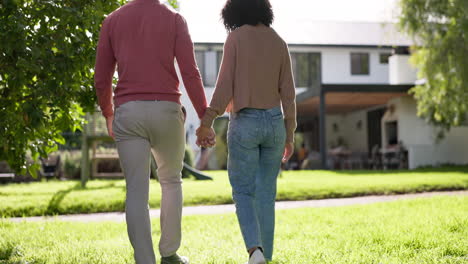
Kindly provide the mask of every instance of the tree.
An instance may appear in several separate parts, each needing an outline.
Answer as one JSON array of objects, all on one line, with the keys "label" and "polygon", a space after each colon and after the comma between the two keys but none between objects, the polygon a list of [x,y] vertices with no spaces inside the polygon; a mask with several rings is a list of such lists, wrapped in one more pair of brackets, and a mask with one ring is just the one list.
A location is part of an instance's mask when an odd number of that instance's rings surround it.
[{"label": "tree", "polygon": [[466,119],[468,111],[468,0],[400,0],[401,11],[400,22],[401,28],[412,36],[417,44],[414,48],[411,60],[419,70],[419,79],[425,80],[423,84],[418,85],[411,90],[417,100],[418,114],[429,122],[441,128],[443,132],[448,131],[451,127],[460,125]]},{"label": "tree", "polygon": [[[0,139],[2,143],[0,150],[0,160],[6,160],[15,171],[24,173],[28,167],[32,175],[39,168],[37,164],[28,166],[27,157],[29,153],[33,162],[40,156],[45,157],[49,153],[57,149],[57,143],[64,143],[61,131],[75,131],[81,128],[85,112],[95,111],[96,99],[93,83],[93,71],[95,60],[95,50],[102,21],[106,15],[127,1],[119,0],[0,0]],[[176,0],[170,0],[171,5],[177,4]]]}]

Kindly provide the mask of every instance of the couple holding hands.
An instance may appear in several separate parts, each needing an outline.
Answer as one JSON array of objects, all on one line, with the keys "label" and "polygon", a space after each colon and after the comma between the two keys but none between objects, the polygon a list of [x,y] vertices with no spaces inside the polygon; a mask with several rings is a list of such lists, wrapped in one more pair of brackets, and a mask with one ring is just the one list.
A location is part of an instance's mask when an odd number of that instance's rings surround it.
[{"label": "couple holding hands", "polygon": [[[238,220],[249,258],[248,263],[257,264],[265,263],[272,260],[275,223],[276,182],[282,161],[287,161],[293,153],[293,143],[296,124],[295,90],[289,52],[286,42],[270,27],[273,21],[273,10],[268,0],[227,0],[221,12],[222,21],[228,33],[217,83],[211,103],[207,105],[202,82],[194,56],[193,44],[184,18],[157,0],[133,0],[112,13],[103,21],[97,49],[95,85],[100,107],[106,119],[109,135],[115,139],[127,186],[126,207],[127,232],[134,250],[134,257],[137,264],[151,264],[156,263],[152,240],[148,203],[149,193],[150,156],[152,152],[158,165],[158,174],[162,190],[159,251],[161,255],[161,263],[189,263],[188,258],[177,254],[181,241],[182,197],[181,174],[185,145],[184,118],[180,101],[179,83],[173,59],[177,61],[185,87],[201,121],[201,125],[197,130],[197,145],[209,148],[215,144],[215,134],[212,126],[214,119],[228,111],[230,115],[228,134],[228,172]],[[115,91],[111,88],[116,65],[119,76]]]}]

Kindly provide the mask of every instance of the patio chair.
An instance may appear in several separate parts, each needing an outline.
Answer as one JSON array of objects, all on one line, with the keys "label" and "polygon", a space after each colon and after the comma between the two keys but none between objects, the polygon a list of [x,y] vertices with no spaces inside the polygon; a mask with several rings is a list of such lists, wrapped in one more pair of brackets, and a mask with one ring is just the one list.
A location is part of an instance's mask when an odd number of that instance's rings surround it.
[{"label": "patio chair", "polygon": [[380,148],[378,144],[377,144],[373,146],[371,152],[371,156],[369,160],[368,159],[369,168],[375,170],[382,169],[382,156],[380,152]]},{"label": "patio chair", "polygon": [[386,169],[404,169],[408,168],[407,157],[407,151],[405,147],[400,143],[399,143],[396,148],[392,151],[388,151],[383,154],[383,168]]},{"label": "patio chair", "polygon": [[47,159],[41,158],[40,159],[42,167],[40,171],[40,176],[46,178],[46,180],[50,179],[51,178],[60,178],[61,174],[60,168],[61,164],[61,160],[60,155],[57,155],[53,156],[49,156]]},{"label": "patio chair", "polygon": [[344,167],[347,169],[355,170],[356,169],[364,169],[367,158],[367,153],[361,152],[352,152],[349,156],[349,157],[344,160]]},{"label": "patio chair", "polygon": [[398,169],[408,169],[408,151],[402,144],[401,146],[398,153],[397,152],[398,164]]}]

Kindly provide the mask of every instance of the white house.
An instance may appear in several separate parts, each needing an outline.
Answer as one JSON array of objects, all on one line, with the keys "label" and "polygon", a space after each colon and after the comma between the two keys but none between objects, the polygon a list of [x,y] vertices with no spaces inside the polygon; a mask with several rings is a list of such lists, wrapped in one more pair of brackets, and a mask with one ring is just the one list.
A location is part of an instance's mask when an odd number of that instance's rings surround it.
[{"label": "white house", "polygon": [[[402,143],[407,150],[409,168],[447,163],[460,164],[468,164],[468,125],[454,128],[440,141],[436,140],[435,128],[426,123],[416,115],[416,102],[407,92],[416,82],[416,70],[411,67],[408,61],[408,48],[413,42],[399,32],[393,23],[378,21],[374,18],[364,21],[358,17],[348,18],[343,21],[332,22],[317,19],[311,14],[321,15],[317,1],[303,0],[294,1],[295,5],[302,8],[293,8],[283,0],[270,0],[273,6],[276,18],[273,27],[289,45],[297,90],[298,132],[302,133],[306,144],[310,149],[321,153],[323,165],[330,165],[328,155],[333,147],[344,145],[349,151],[369,156],[375,146],[382,150],[398,142]],[[186,18],[195,44],[196,58],[204,81],[207,98],[211,99],[222,55],[222,46],[227,35],[220,21],[219,14],[224,1],[213,0],[182,1],[180,11]],[[199,121],[185,91],[182,100],[188,111],[187,129],[188,141],[196,150],[194,133]],[[386,20],[391,20],[391,6],[375,7],[367,12],[373,15],[378,14]]]}]

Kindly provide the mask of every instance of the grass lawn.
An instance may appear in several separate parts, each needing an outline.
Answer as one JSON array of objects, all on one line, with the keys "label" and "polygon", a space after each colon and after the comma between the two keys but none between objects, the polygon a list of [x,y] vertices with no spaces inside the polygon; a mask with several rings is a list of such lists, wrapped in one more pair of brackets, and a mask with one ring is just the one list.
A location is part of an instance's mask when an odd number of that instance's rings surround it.
[{"label": "grass lawn", "polygon": [[[440,264],[468,264],[468,196],[450,197],[434,197],[368,205],[325,208],[298,209],[278,211],[274,264],[311,264],[316,263],[345,264],[368,263],[393,264],[411,263]],[[56,222],[12,223],[7,220],[0,220],[0,264],[24,263],[73,264],[77,263],[110,264],[132,263],[132,250],[128,240],[124,223],[94,223]],[[183,218],[183,243],[179,252],[190,257],[193,263],[244,263],[247,259],[234,213],[208,216],[189,216]],[[160,232],[158,219],[154,219],[152,224],[156,251]]]},{"label": "grass lawn", "polygon": [[[299,200],[347,197],[366,195],[379,194],[412,193],[416,192],[444,190],[459,190],[468,189],[468,167],[454,167],[438,169],[424,169],[404,172],[392,171],[381,172],[375,171],[355,171],[341,172],[319,171],[284,171],[278,182],[278,200]],[[62,182],[57,181],[23,184],[0,185],[0,217],[50,215],[61,214],[124,211],[125,189],[125,180],[96,180],[89,182],[86,188],[81,188],[80,183],[75,181]],[[232,203],[231,188],[225,171],[212,171],[207,173],[214,177],[214,181],[205,181],[185,180],[183,185],[185,205],[216,204]],[[160,204],[160,185],[153,180],[150,189],[150,206],[157,209]]]}]

